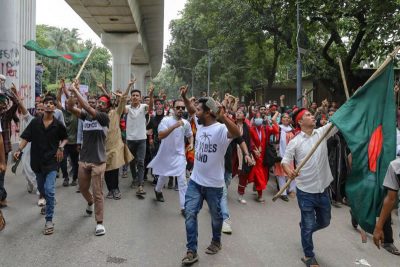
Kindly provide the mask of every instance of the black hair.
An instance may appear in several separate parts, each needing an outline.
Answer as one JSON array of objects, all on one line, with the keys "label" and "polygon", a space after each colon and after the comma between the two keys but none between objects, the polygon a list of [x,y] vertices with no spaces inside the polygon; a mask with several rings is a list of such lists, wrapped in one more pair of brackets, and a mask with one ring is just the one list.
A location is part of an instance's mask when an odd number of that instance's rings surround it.
[{"label": "black hair", "polygon": [[200,97],[198,101],[200,105],[201,104],[202,104],[202,108],[204,112],[210,112],[210,115],[215,118],[216,116],[212,113],[210,109],[206,104],[209,98],[207,97],[201,97],[201,99]]},{"label": "black hair", "polygon": [[202,108],[204,112],[206,112],[210,111],[210,108],[206,106],[206,104],[208,100],[208,98],[206,97],[202,97],[198,99],[198,103],[201,104],[202,104]]},{"label": "black hair", "polygon": [[141,91],[137,89],[135,89],[131,91],[131,95],[136,92],[139,93],[140,97],[141,95]]},{"label": "black hair", "polygon": [[43,103],[45,103],[49,101],[52,101],[55,105],[56,103],[56,98],[54,94],[50,93],[46,95],[43,100]]},{"label": "black hair", "polygon": [[149,96],[144,96],[145,97],[142,99],[146,100],[144,99],[149,99],[151,97]]},{"label": "black hair", "polygon": [[173,107],[175,107],[175,103],[178,102],[184,102],[184,100],[182,99],[176,99],[174,100],[173,101]]},{"label": "black hair", "polygon": [[297,126],[296,119],[297,115],[304,110],[306,110],[306,108],[301,108],[299,109],[295,112],[293,113],[292,117],[292,121],[295,127]]}]

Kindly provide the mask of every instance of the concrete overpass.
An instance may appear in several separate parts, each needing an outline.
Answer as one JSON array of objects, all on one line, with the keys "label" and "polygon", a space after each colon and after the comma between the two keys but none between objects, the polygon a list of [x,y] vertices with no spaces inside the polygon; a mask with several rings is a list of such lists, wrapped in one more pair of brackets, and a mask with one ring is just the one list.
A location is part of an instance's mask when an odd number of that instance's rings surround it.
[{"label": "concrete overpass", "polygon": [[111,51],[113,58],[112,75],[112,89],[125,88],[130,78],[135,77],[137,80],[135,87],[145,93],[145,80],[151,77],[155,77],[158,73],[161,67],[163,56],[163,40],[164,0],[65,0],[79,16],[88,24],[91,29],[101,37],[102,43]]}]

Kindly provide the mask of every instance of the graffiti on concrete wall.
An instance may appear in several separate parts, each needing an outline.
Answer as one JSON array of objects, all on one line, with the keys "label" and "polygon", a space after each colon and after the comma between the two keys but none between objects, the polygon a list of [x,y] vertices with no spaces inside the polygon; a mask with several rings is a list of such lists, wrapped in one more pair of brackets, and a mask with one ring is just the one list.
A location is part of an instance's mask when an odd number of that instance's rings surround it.
[{"label": "graffiti on concrete wall", "polygon": [[20,62],[19,52],[18,48],[4,49],[0,49],[0,73],[11,78],[18,78],[18,69]]}]

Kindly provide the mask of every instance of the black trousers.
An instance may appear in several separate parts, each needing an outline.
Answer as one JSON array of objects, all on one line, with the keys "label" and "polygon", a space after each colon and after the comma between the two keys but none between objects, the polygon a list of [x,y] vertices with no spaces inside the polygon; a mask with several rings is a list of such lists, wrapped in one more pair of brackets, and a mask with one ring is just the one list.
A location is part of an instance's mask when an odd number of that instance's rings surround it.
[{"label": "black trousers", "polygon": [[79,153],[77,149],[77,145],[75,144],[66,144],[64,148],[64,156],[63,160],[60,164],[61,172],[62,170],[63,177],[65,180],[69,180],[69,177],[67,167],[67,162],[68,156],[69,156],[71,160],[72,172],[72,176],[74,181],[76,181],[78,177],[78,169]]},{"label": "black trousers", "polygon": [[108,191],[113,191],[111,190],[119,189],[119,169],[113,169],[115,170],[110,170],[105,172],[105,180],[107,187]]},{"label": "black trousers", "polygon": [[394,242],[393,237],[392,223],[391,214],[386,221],[383,227],[384,237],[384,243],[392,243]]}]

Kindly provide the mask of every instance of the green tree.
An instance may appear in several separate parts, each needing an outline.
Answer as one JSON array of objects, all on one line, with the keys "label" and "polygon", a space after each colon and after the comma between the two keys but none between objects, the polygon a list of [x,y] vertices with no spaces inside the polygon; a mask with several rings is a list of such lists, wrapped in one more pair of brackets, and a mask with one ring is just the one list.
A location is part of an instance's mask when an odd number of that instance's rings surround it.
[{"label": "green tree", "polygon": [[[64,52],[76,52],[95,47],[90,58],[81,75],[81,83],[89,85],[90,91],[96,93],[96,82],[100,82],[106,85],[111,83],[111,68],[110,63],[111,59],[111,55],[105,47],[96,47],[95,44],[88,40],[82,41],[79,36],[79,29],[74,29],[70,30],[65,28],[58,28],[46,25],[37,25],[36,38],[39,45],[46,48],[55,49]],[[54,59],[47,58],[37,55],[37,60],[42,61],[46,69],[43,78],[44,89],[49,85],[55,84],[62,77],[72,81],[81,66],[79,64],[75,66],[65,62]],[[56,86],[50,86],[49,89],[56,88]]]},{"label": "green tree", "polygon": [[257,85],[265,85],[265,96],[276,81],[283,82],[288,76],[283,74],[296,68],[297,42],[308,51],[302,57],[304,71],[331,88],[332,98],[344,97],[336,56],[343,60],[346,77],[350,88],[356,88],[361,79],[354,73],[366,63],[380,61],[399,44],[400,34],[400,14],[398,0],[372,0],[308,1],[300,0],[301,14],[301,30],[297,35],[296,0],[248,0],[244,1],[222,0],[188,0],[180,18],[171,22],[170,27],[172,39],[166,51],[166,61],[175,69],[177,74],[188,84],[191,80],[191,72],[185,69],[194,69],[195,83],[205,88],[207,79],[207,53],[191,50],[191,48],[210,49],[212,57],[212,69],[211,73],[212,87],[244,94],[249,88],[253,88]]}]

